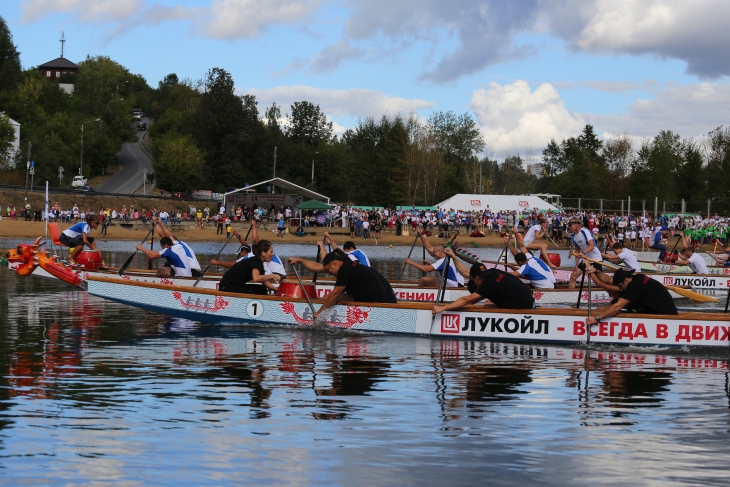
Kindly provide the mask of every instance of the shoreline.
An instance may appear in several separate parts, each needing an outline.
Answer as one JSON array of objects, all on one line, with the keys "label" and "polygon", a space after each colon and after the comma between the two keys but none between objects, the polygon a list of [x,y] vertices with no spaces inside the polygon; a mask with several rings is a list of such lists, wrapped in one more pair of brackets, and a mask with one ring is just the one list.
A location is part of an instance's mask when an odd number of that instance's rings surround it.
[{"label": "shoreline", "polygon": [[[0,238],[12,240],[17,239],[19,243],[28,243],[40,236],[45,237],[45,223],[20,220],[11,220],[4,216],[0,222]],[[259,234],[262,239],[269,239],[274,245],[278,242],[290,244],[311,244],[322,240],[326,227],[310,227],[305,230],[305,236],[299,237],[292,233],[279,237],[274,234],[275,225],[271,222],[267,228],[259,227]],[[216,226],[212,224],[201,230],[195,228],[194,222],[186,222],[180,230],[174,228],[173,232],[180,240],[194,242],[226,242],[226,234],[216,234]],[[90,234],[99,242],[110,241],[141,241],[150,229],[130,229],[122,227],[117,221],[114,225],[108,226],[106,236],[101,236],[101,226]],[[463,231],[455,238],[461,248],[504,248],[504,239],[495,233],[489,233],[482,237],[472,237]],[[377,245],[412,246],[416,235],[414,231],[409,230],[409,235],[396,236],[394,229],[392,234],[385,230],[382,238],[377,241]],[[329,231],[333,238],[340,246],[347,240],[352,240],[357,246],[376,245],[375,239],[351,238],[348,228],[332,227]],[[249,227],[247,222],[232,222],[233,229],[238,231],[245,237]],[[699,252],[713,252],[713,248],[722,253],[722,245],[705,244],[698,247]],[[433,245],[444,243],[443,239],[434,235],[428,238]],[[558,249],[551,244],[549,251],[568,250],[563,242]],[[58,223],[60,232],[72,225]],[[667,250],[671,251],[674,244],[670,243]]]},{"label": "shoreline", "polygon": [[[310,227],[305,229],[305,236],[299,237],[292,233],[279,237],[274,234],[275,224],[269,224],[267,229],[259,226],[259,236],[263,239],[269,239],[274,245],[278,242],[290,244],[311,244],[322,240],[324,232],[329,230],[332,237],[340,246],[347,240],[351,240],[357,245],[375,245],[376,239],[350,238],[349,228],[337,227]],[[45,236],[45,223],[20,220],[11,220],[4,216],[0,223],[0,237],[21,242],[29,242],[40,236]],[[99,242],[110,241],[141,241],[150,229],[130,229],[122,227],[116,221],[115,224],[107,227],[107,236],[101,236],[101,226],[89,234]],[[216,225],[205,226],[203,230],[196,229],[193,222],[192,226],[184,224],[182,230],[174,229],[173,232],[180,240],[194,242],[226,242],[226,234],[216,234]],[[491,247],[500,248],[504,247],[504,240],[496,234],[488,234],[484,237],[471,237],[463,232],[456,237],[461,247]],[[417,234],[411,230],[408,235],[395,236],[395,229],[392,234],[385,230],[382,238],[377,240],[378,245],[412,246]],[[238,231],[245,237],[249,227],[248,223],[232,222],[233,229]],[[443,239],[432,235],[428,240],[433,244],[443,243]],[[61,232],[72,225],[58,223]]]}]

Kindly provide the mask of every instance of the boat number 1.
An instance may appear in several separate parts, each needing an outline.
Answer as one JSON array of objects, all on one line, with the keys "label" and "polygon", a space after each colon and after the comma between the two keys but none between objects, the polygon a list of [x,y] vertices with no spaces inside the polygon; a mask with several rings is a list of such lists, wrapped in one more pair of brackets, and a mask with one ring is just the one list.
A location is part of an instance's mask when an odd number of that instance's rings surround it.
[{"label": "boat number 1", "polygon": [[246,310],[247,313],[250,318],[256,318],[260,317],[263,313],[263,303],[259,301],[252,301],[248,303]]}]

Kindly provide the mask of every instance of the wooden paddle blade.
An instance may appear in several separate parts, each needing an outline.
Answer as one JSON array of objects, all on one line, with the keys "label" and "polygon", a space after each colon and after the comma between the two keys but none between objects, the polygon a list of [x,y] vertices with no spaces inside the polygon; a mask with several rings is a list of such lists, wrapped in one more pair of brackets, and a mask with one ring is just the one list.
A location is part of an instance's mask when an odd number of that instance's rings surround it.
[{"label": "wooden paddle blade", "polygon": [[120,269],[118,274],[122,277],[123,274],[129,266],[134,258],[136,254],[136,252],[131,255]]},{"label": "wooden paddle blade", "polygon": [[678,287],[669,285],[665,285],[666,288],[671,290],[676,293],[693,300],[699,302],[708,302],[719,303],[719,300],[713,297],[701,294],[701,293]]}]

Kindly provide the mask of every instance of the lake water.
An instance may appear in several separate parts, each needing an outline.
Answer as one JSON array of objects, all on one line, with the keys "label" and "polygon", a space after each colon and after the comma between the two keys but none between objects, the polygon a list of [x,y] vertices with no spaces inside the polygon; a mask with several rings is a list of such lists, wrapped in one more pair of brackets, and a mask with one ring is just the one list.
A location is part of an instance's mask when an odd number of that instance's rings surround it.
[{"label": "lake water", "polygon": [[[95,298],[64,285],[35,278],[18,278],[2,267],[0,277],[0,485],[414,485],[728,485],[730,455],[730,388],[727,350],[586,349],[336,332],[318,329],[239,326],[216,327],[163,316]],[[367,250],[382,271],[397,274],[409,248]],[[113,242],[104,257],[111,266],[121,264],[135,244]],[[291,245],[276,247],[281,256],[310,252]],[[214,254],[219,247],[211,245],[198,251]]]}]

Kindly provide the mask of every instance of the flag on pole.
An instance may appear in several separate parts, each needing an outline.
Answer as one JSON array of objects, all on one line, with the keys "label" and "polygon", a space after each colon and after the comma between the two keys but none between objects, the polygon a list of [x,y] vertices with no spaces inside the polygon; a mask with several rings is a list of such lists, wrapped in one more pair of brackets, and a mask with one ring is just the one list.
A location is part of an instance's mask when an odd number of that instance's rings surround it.
[{"label": "flag on pole", "polygon": [[49,218],[48,217],[48,210],[49,196],[48,198],[49,190],[49,185],[48,181],[46,181],[45,202],[45,236],[47,239],[48,235],[48,222]]}]

